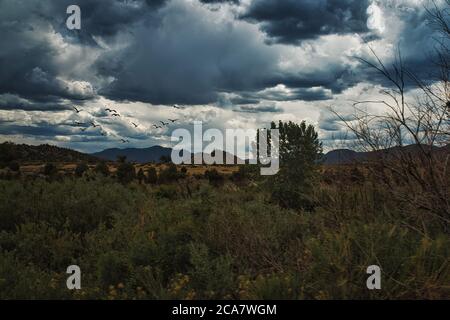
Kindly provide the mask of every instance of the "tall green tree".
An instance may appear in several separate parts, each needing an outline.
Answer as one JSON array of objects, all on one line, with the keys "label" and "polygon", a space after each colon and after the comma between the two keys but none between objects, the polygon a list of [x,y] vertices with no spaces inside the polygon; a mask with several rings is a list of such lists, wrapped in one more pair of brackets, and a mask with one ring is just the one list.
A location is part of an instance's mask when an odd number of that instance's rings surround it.
[{"label": "tall green tree", "polygon": [[310,211],[314,210],[314,202],[312,198],[314,185],[317,183],[318,171],[318,163],[322,154],[322,144],[318,138],[318,134],[313,125],[307,125],[304,120],[299,124],[290,121],[286,122],[279,121],[278,125],[273,121],[270,128],[279,130],[279,145],[280,171],[269,180],[272,192],[272,199],[284,207],[298,209],[304,209]]}]

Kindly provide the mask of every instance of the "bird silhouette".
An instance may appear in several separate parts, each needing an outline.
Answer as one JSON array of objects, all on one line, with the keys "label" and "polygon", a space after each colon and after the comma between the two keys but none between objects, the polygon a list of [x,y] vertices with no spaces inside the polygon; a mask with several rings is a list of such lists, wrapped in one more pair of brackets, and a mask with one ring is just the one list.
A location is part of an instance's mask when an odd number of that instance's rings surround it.
[{"label": "bird silhouette", "polygon": [[84,123],[77,121],[75,121],[74,124],[78,126],[80,126],[84,125]]},{"label": "bird silhouette", "polygon": [[168,125],[170,123],[165,123],[164,121],[160,121],[160,123],[164,126]]},{"label": "bird silhouette", "polygon": [[116,113],[117,115],[117,111],[113,109],[107,108],[105,110],[111,113]]},{"label": "bird silhouette", "polygon": [[80,128],[81,131],[84,132],[89,128],[87,127],[83,128]]},{"label": "bird silhouette", "polygon": [[107,136],[107,132],[103,131],[101,133],[102,136]]},{"label": "bird silhouette", "polygon": [[74,111],[78,114],[79,113],[84,110],[79,109],[74,106],[73,107]]},{"label": "bird silhouette", "polygon": [[113,117],[120,117],[120,114],[116,113],[112,114]]},{"label": "bird silhouette", "polygon": [[159,128],[162,128],[162,126],[154,125],[152,126],[157,129]]},{"label": "bird silhouette", "polygon": [[133,122],[131,124],[136,128],[139,126]]},{"label": "bird silhouette", "polygon": [[95,122],[90,122],[90,123],[94,128],[99,127],[101,126],[94,123]]},{"label": "bird silhouette", "polygon": [[177,105],[173,105],[173,108],[178,109],[183,109]]},{"label": "bird silhouette", "polygon": [[168,119],[168,121],[171,121],[173,123],[179,120],[180,119]]},{"label": "bird silhouette", "polygon": [[129,140],[123,139],[121,139],[122,143],[129,143]]}]

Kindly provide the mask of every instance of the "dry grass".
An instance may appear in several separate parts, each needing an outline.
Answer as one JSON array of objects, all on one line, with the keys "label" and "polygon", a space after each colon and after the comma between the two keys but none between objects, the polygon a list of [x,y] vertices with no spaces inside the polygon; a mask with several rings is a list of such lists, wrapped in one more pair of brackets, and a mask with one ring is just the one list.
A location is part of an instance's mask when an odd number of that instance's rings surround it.
[{"label": "dry grass", "polygon": [[[183,165],[178,167],[179,170],[182,167],[186,167],[188,175],[196,175],[198,174],[203,175],[207,169],[216,168],[218,172],[225,175],[230,175],[234,172],[238,172],[239,166],[235,165],[234,166],[228,165],[218,165],[214,166],[204,165]],[[28,175],[39,174],[43,169],[46,163],[27,163],[20,166],[20,170],[23,174]],[[65,173],[73,173],[77,167],[77,163],[55,163],[59,171]],[[135,167],[136,171],[142,168],[145,173],[150,167],[155,167],[158,173],[169,166],[166,164],[136,164]],[[111,173],[117,172],[118,163],[108,163],[108,167]],[[89,165],[89,169],[93,169],[96,165]]]}]

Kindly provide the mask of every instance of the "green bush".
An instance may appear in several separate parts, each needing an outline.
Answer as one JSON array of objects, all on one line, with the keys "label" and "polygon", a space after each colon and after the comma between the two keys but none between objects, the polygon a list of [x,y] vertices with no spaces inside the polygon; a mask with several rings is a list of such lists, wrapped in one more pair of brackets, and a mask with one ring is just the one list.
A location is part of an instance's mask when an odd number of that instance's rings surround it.
[{"label": "green bush", "polygon": [[205,178],[207,178],[210,184],[214,186],[219,186],[223,184],[224,182],[224,177],[216,170],[218,169],[212,168],[214,169],[206,170],[204,174]]},{"label": "green bush", "polygon": [[116,174],[119,181],[120,182],[124,184],[127,184],[133,181],[136,177],[136,173],[133,164],[124,162],[119,164]]},{"label": "green bush", "polygon": [[106,288],[112,285],[114,286],[121,283],[125,283],[130,274],[130,269],[129,262],[122,252],[111,251],[105,253],[99,257],[98,264],[98,277],[101,285]]},{"label": "green bush", "polygon": [[8,253],[0,252],[0,299],[67,299],[71,297],[71,293],[67,289],[65,282],[65,274],[49,272],[31,265],[27,265],[15,258],[13,253]]},{"label": "green bush", "polygon": [[156,197],[160,199],[164,199],[163,198],[167,199],[174,200],[178,198],[178,189],[174,186],[173,186],[161,185],[156,192]]},{"label": "green bush", "polygon": [[110,172],[107,164],[103,161],[99,162],[98,162],[95,167],[94,170],[95,173],[105,176],[109,176]]},{"label": "green bush", "polygon": [[11,161],[10,163],[9,161],[8,168],[15,172],[21,171],[20,170],[20,166],[19,162],[15,161]]},{"label": "green bush", "polygon": [[144,181],[145,183],[146,177],[142,169],[143,168],[140,168],[137,174],[137,177],[139,184],[142,184]]},{"label": "green bush", "polygon": [[156,169],[154,167],[150,167],[147,171],[147,182],[151,184],[156,184],[158,182],[158,178]]},{"label": "green bush", "polygon": [[256,165],[255,165],[248,164],[239,166],[238,171],[234,172],[233,173],[231,179],[236,183],[248,182],[250,180],[257,180],[259,177],[260,172],[259,171],[259,167]]},{"label": "green bush", "polygon": [[52,163],[46,163],[43,169],[43,174],[50,177],[56,175],[58,172],[56,165]]},{"label": "green bush", "polygon": [[89,169],[88,165],[85,163],[79,163],[76,167],[74,173],[76,177],[82,177]]},{"label": "green bush", "polygon": [[190,273],[191,286],[197,293],[197,298],[204,299],[216,299],[225,297],[227,295],[231,295],[236,286],[232,268],[232,259],[229,255],[223,256],[212,257],[207,246],[201,243],[199,244],[190,244],[190,262],[192,266]]},{"label": "green bush", "polygon": [[168,183],[172,182],[177,181],[183,177],[183,175],[178,172],[176,165],[170,162],[166,168],[161,170],[159,174],[159,182],[162,183]]}]

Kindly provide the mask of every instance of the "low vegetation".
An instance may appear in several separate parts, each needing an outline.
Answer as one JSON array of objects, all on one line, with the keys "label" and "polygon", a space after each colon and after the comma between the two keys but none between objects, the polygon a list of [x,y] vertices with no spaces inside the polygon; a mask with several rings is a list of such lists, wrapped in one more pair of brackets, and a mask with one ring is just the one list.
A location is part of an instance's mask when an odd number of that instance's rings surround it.
[{"label": "low vegetation", "polygon": [[[75,174],[59,177],[53,164],[45,165],[45,176],[32,178],[20,176],[13,179],[0,180],[0,299],[24,298],[87,299],[396,299],[433,299],[450,297],[450,240],[448,225],[437,216],[428,214],[427,208],[414,208],[399,201],[364,167],[323,167],[313,162],[304,184],[299,178],[294,190],[302,190],[299,202],[281,202],[274,194],[274,178],[261,178],[258,166],[244,165],[232,174],[224,175],[214,167],[202,175],[193,175],[176,166],[168,165],[162,170],[140,171],[122,158],[117,171],[111,173],[103,162],[94,167],[79,165]],[[382,290],[368,290],[366,286],[366,268],[374,264],[382,268]],[[66,268],[73,264],[80,266],[82,274],[82,290],[68,290],[66,286]]]}]

